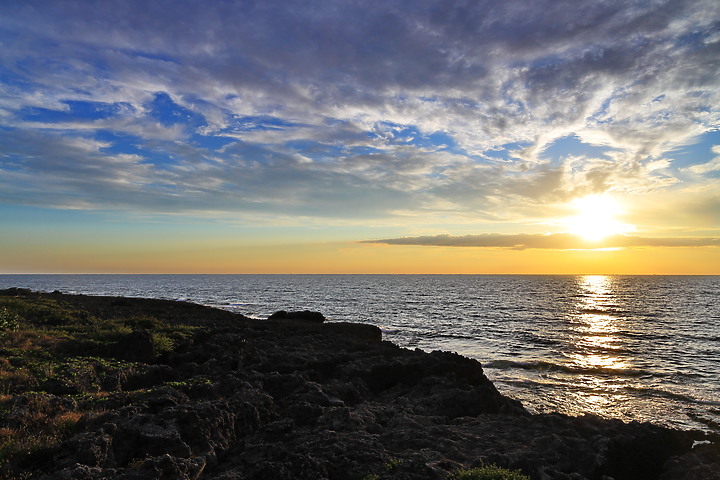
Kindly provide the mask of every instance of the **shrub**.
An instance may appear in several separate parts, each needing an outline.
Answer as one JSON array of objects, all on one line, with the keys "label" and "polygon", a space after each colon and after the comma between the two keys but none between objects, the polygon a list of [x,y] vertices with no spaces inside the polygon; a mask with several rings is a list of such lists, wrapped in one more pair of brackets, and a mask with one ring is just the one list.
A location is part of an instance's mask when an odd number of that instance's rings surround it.
[{"label": "shrub", "polygon": [[84,334],[86,337],[101,343],[113,343],[128,335],[134,331],[130,327],[120,324],[107,321],[99,321],[93,326],[93,330],[89,330]]},{"label": "shrub", "polygon": [[159,354],[167,353],[173,350],[174,346],[174,341],[166,335],[158,333],[153,333],[151,337],[152,342],[155,352]]},{"label": "shrub", "polygon": [[21,320],[19,316],[15,313],[9,311],[5,306],[0,309],[0,332],[11,331],[15,331],[19,328],[19,324]]},{"label": "shrub", "polygon": [[140,329],[144,330],[153,331],[160,329],[163,325],[162,322],[155,318],[150,316],[137,316],[128,319],[124,321],[124,324],[133,329]]},{"label": "shrub", "polygon": [[449,476],[446,480],[530,480],[528,476],[524,475],[518,470],[510,470],[492,464],[470,469],[462,469],[458,470]]}]

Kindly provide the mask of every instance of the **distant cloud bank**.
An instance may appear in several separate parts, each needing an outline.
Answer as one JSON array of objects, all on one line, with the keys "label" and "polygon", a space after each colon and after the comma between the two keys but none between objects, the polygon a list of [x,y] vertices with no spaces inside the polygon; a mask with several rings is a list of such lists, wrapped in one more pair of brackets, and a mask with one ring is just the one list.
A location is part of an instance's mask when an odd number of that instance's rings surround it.
[{"label": "distant cloud bank", "polygon": [[556,234],[484,234],[455,236],[443,234],[439,235],[395,238],[363,241],[362,243],[369,243],[395,245],[496,248],[505,248],[522,250],[527,249],[590,249],[613,248],[646,247],[697,247],[720,246],[720,238],[705,238],[697,237],[675,238],[656,238],[625,235],[614,235],[600,241],[593,242],[587,241],[576,235],[560,233]]}]

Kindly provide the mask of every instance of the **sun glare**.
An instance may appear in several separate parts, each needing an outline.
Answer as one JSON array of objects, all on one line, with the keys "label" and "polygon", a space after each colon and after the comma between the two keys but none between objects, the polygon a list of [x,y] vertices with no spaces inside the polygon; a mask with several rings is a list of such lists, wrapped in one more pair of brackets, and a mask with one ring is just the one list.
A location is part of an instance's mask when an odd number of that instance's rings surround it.
[{"label": "sun glare", "polygon": [[621,205],[616,200],[605,194],[596,194],[576,199],[571,202],[572,207],[577,211],[576,215],[567,219],[566,222],[569,232],[591,241],[599,241],[609,236],[623,233],[630,231],[632,227],[619,221],[616,217],[622,213]]}]

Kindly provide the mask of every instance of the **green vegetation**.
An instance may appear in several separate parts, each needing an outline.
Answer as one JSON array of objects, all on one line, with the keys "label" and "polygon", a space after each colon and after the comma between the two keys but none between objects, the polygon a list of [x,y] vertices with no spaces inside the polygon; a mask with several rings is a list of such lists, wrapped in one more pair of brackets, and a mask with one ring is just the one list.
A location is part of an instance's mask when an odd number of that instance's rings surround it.
[{"label": "green vegetation", "polygon": [[391,472],[396,470],[403,464],[403,460],[391,458],[385,465],[388,471],[392,471]]},{"label": "green vegetation", "polygon": [[174,347],[175,343],[173,339],[166,335],[162,333],[153,333],[151,338],[154,350],[161,355],[172,351]]},{"label": "green vegetation", "polygon": [[107,351],[107,347],[135,330],[145,330],[151,333],[154,349],[159,355],[172,351],[175,345],[185,342],[197,331],[198,327],[182,325],[168,325],[152,317],[142,316],[123,318],[98,318],[86,311],[72,307],[59,300],[42,297],[16,297],[0,296],[0,330],[4,335],[4,348],[16,348],[24,351],[41,350],[49,350],[54,353],[70,355],[78,354],[103,356]]},{"label": "green vegetation", "polygon": [[447,480],[530,480],[528,476],[524,475],[519,471],[506,469],[492,464],[470,469],[459,469],[449,476]]},{"label": "green vegetation", "polygon": [[50,326],[54,326],[65,325],[73,323],[86,323],[90,320],[90,316],[87,312],[76,310],[55,300],[45,298],[41,299],[37,298],[13,297],[0,297],[0,307],[8,314],[18,316],[30,324],[39,326],[43,325]]},{"label": "green vegetation", "polygon": [[15,313],[10,312],[5,306],[0,309],[0,335],[7,331],[14,331],[18,329],[21,320],[20,316]]},{"label": "green vegetation", "polygon": [[[185,325],[170,325],[150,316],[135,316],[108,318],[94,315],[87,310],[69,305],[58,298],[40,295],[0,296],[0,480],[16,478],[18,473],[11,465],[29,464],[45,457],[65,439],[77,432],[82,419],[88,419],[105,411],[105,402],[111,397],[115,397],[114,404],[132,402],[137,395],[120,391],[126,379],[142,374],[151,366],[114,357],[117,342],[135,330],[149,331],[155,353],[159,357],[188,342],[199,328]],[[206,383],[207,379],[196,379],[191,382],[175,382],[158,385],[152,388],[172,387],[187,390]]]}]

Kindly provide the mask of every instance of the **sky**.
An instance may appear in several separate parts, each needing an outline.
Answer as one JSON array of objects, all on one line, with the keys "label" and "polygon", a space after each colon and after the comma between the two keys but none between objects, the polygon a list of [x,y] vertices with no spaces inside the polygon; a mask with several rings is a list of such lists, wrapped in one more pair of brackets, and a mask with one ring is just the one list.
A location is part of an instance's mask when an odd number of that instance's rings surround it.
[{"label": "sky", "polygon": [[715,0],[582,1],[574,0],[455,1],[451,0],[319,1],[132,1],[0,0],[0,273],[481,273],[720,274],[720,4]]}]

